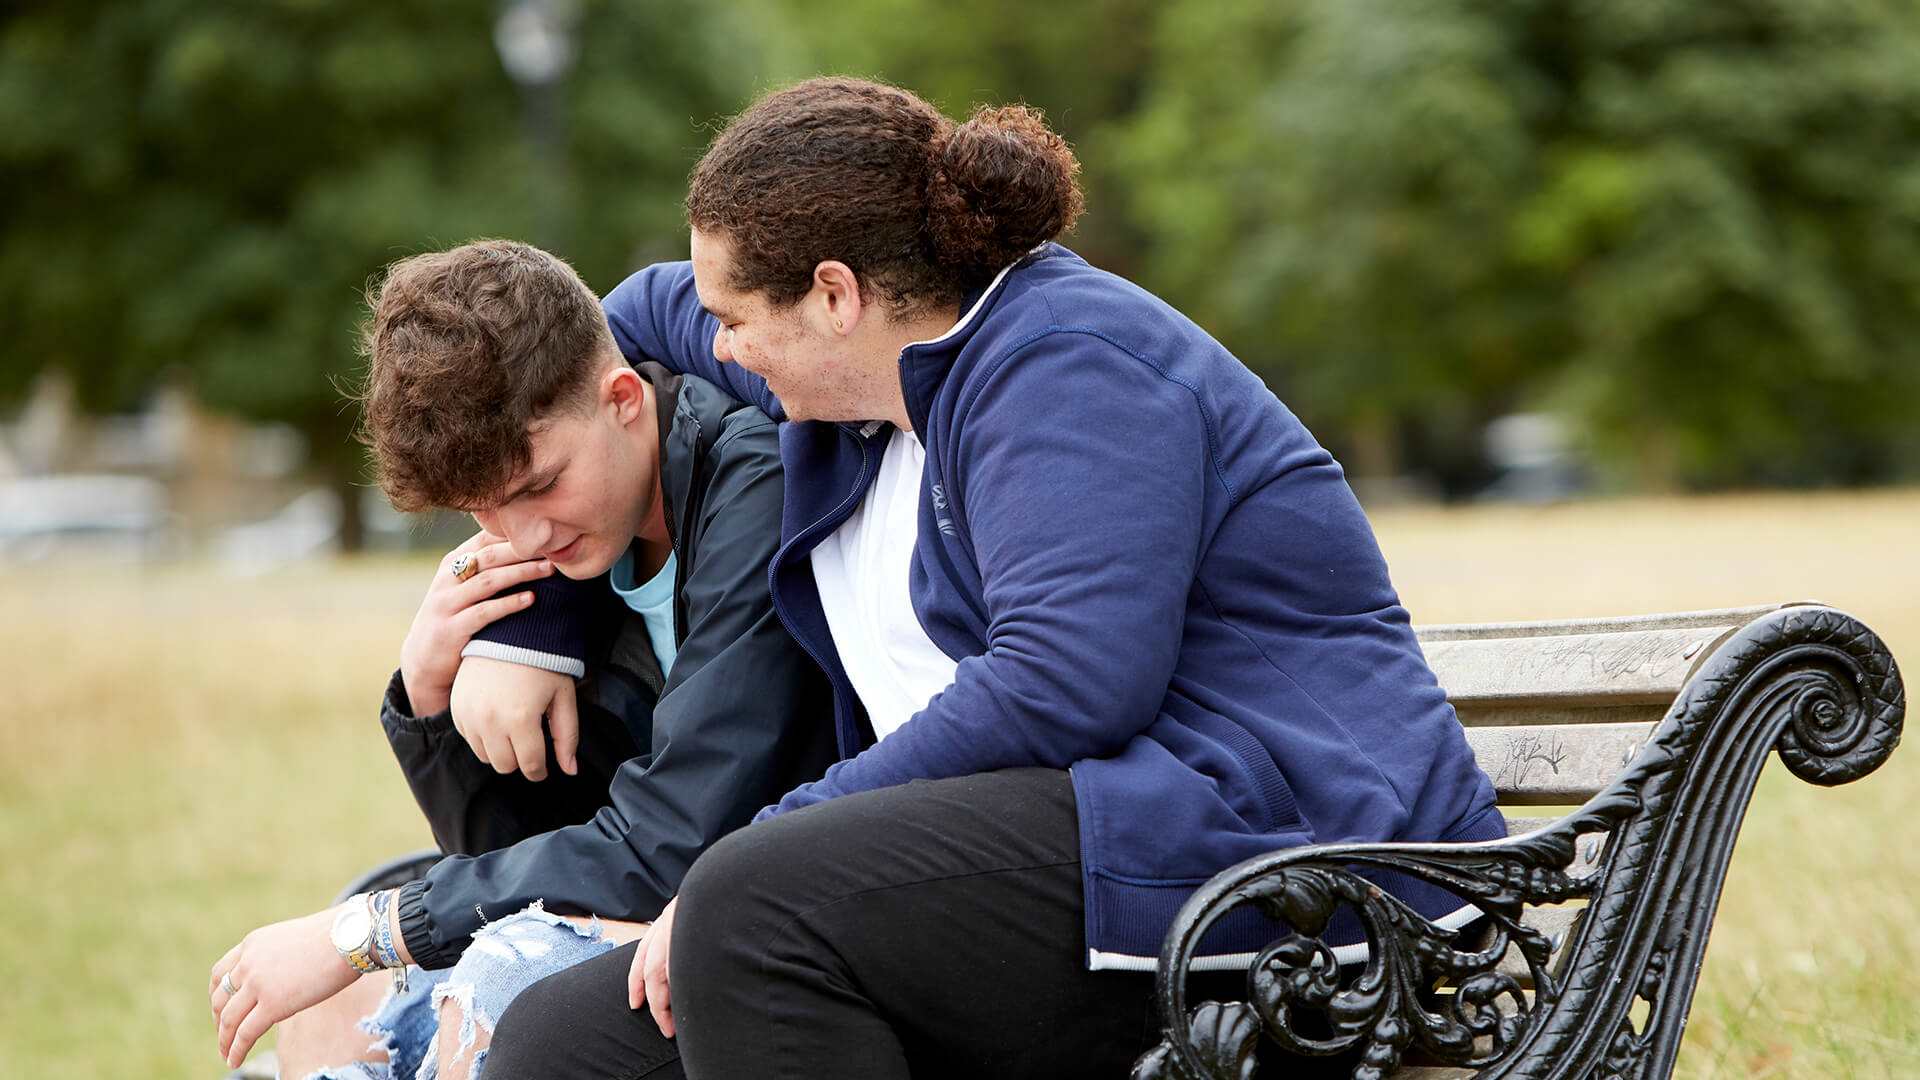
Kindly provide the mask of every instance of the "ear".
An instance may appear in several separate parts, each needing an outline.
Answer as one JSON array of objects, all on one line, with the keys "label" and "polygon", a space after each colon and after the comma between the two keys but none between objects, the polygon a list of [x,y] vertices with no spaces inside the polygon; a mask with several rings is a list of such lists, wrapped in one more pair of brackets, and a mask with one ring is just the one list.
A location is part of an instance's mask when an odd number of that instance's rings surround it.
[{"label": "ear", "polygon": [[838,336],[850,334],[858,324],[867,306],[856,274],[845,263],[829,260],[817,264],[813,277],[813,286],[806,300],[809,319],[817,322],[817,327],[822,333]]},{"label": "ear", "polygon": [[647,384],[631,366],[622,360],[609,366],[600,378],[598,398],[601,406],[613,409],[617,421],[623,426],[630,425],[644,416],[647,408]]}]

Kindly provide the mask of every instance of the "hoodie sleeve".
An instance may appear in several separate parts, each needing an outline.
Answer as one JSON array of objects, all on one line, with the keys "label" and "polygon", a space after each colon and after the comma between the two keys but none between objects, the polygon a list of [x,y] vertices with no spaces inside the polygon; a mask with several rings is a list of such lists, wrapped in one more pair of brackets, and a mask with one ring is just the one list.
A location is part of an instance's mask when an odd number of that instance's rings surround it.
[{"label": "hoodie sleeve", "polygon": [[631,275],[603,299],[603,308],[617,345],[630,364],[650,359],[677,373],[695,375],[717,385],[736,400],[756,406],[776,421],[785,421],[784,410],[763,379],[736,364],[720,362],[714,355],[713,344],[721,324],[700,305],[690,261],[653,264]]},{"label": "hoodie sleeve", "polygon": [[1210,486],[1225,487],[1212,467],[1210,431],[1195,393],[1144,360],[1088,334],[1057,332],[1034,341],[985,372],[960,401],[947,469],[949,492],[977,553],[988,620],[987,651],[959,662],[952,684],[891,735],[762,811],[761,818],[846,794],[927,778],[940,778],[1021,766],[1064,768],[1079,760],[1114,755],[1154,721],[1173,676],[1201,544],[1202,508]]},{"label": "hoodie sleeve", "polygon": [[587,641],[595,604],[609,593],[606,575],[579,582],[557,573],[512,586],[495,595],[502,596],[521,591],[532,591],[535,600],[530,607],[509,614],[480,629],[462,650],[462,657],[478,656],[523,664],[579,678],[584,675]]}]

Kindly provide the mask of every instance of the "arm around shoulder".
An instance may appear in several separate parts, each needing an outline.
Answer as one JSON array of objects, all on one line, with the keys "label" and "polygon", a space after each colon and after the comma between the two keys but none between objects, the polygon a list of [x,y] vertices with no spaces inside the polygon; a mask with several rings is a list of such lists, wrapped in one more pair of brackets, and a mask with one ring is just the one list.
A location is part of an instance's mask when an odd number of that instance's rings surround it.
[{"label": "arm around shoulder", "polygon": [[446,859],[401,898],[407,943],[415,951],[458,948],[460,936],[473,930],[476,903],[491,915],[542,897],[550,910],[632,920],[651,920],[678,891],[680,882],[699,854],[723,835],[747,823],[755,810],[803,779],[817,775],[833,757],[831,703],[823,675],[780,625],[773,611],[766,566],[777,543],[783,489],[775,429],[769,420],[735,415],[713,449],[714,464],[694,533],[683,598],[689,620],[661,697],[652,710],[650,752],[621,766],[608,789],[609,803],[583,824],[562,828],[473,859]]},{"label": "arm around shoulder", "polygon": [[601,302],[616,343],[629,364],[651,359],[678,373],[695,375],[714,383],[737,401],[753,405],[776,420],[784,419],[783,408],[762,379],[735,364],[722,363],[714,356],[713,345],[720,323],[700,305],[690,262],[657,263],[636,272],[607,294]]}]

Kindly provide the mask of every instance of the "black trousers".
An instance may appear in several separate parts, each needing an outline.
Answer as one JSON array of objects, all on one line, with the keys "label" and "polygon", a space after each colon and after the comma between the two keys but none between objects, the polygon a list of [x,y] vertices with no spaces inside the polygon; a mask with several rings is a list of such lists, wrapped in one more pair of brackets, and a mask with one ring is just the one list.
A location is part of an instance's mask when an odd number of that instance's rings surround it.
[{"label": "black trousers", "polygon": [[[542,981],[523,993],[498,1021],[486,1068],[488,1080],[578,1077],[794,1080],[968,1077],[1125,1077],[1132,1061],[1159,1039],[1150,972],[1087,972],[1076,817],[1071,782],[1061,770],[1023,769],[908,785],[836,799],[734,833],[701,857],[682,886],[670,968],[678,1040],[663,1039],[647,1010],[628,1010],[625,987],[635,945],[614,951]],[[1243,974],[1198,975],[1189,982],[1194,999],[1244,997]]]}]

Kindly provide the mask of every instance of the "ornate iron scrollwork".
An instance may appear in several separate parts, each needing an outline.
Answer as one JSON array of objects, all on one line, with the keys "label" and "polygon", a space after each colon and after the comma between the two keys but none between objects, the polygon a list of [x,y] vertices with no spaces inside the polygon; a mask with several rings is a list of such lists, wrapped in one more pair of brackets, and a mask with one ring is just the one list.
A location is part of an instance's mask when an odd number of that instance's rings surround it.
[{"label": "ornate iron scrollwork", "polygon": [[[1575,813],[1531,834],[1486,843],[1325,845],[1278,852],[1229,868],[1194,894],[1169,931],[1160,959],[1157,992],[1166,1038],[1134,1064],[1133,1080],[1249,1080],[1262,1035],[1295,1054],[1359,1053],[1354,1080],[1383,1079],[1415,1048],[1436,1062],[1480,1069],[1480,1078],[1663,1077],[1670,1073],[1739,824],[1769,750],[1775,748],[1794,775],[1823,786],[1850,782],[1876,769],[1898,744],[1906,702],[1897,667],[1883,642],[1853,617],[1829,608],[1802,605],[1770,613],[1734,633],[1689,681],[1646,746],[1612,784]],[[1228,911],[1249,904],[1294,929],[1253,960],[1247,1001],[1186,1007],[1184,977],[1203,933]],[[1477,942],[1436,926],[1359,874],[1361,868],[1394,871],[1440,886],[1485,912],[1491,930]],[[1589,905],[1560,966],[1564,984],[1548,968],[1553,943],[1520,922],[1525,907],[1577,899]],[[1317,937],[1343,904],[1356,913],[1370,949],[1360,974],[1343,984],[1332,951]],[[1576,878],[1566,872],[1581,836],[1607,835],[1608,851],[1596,871]],[[1512,944],[1531,975],[1532,995],[1499,966]],[[1303,1008],[1317,1014],[1327,1032],[1301,1035],[1296,1019]],[[1644,1025],[1633,1021],[1635,1003],[1647,1006]],[[1431,993],[1443,981],[1453,993]]]}]

